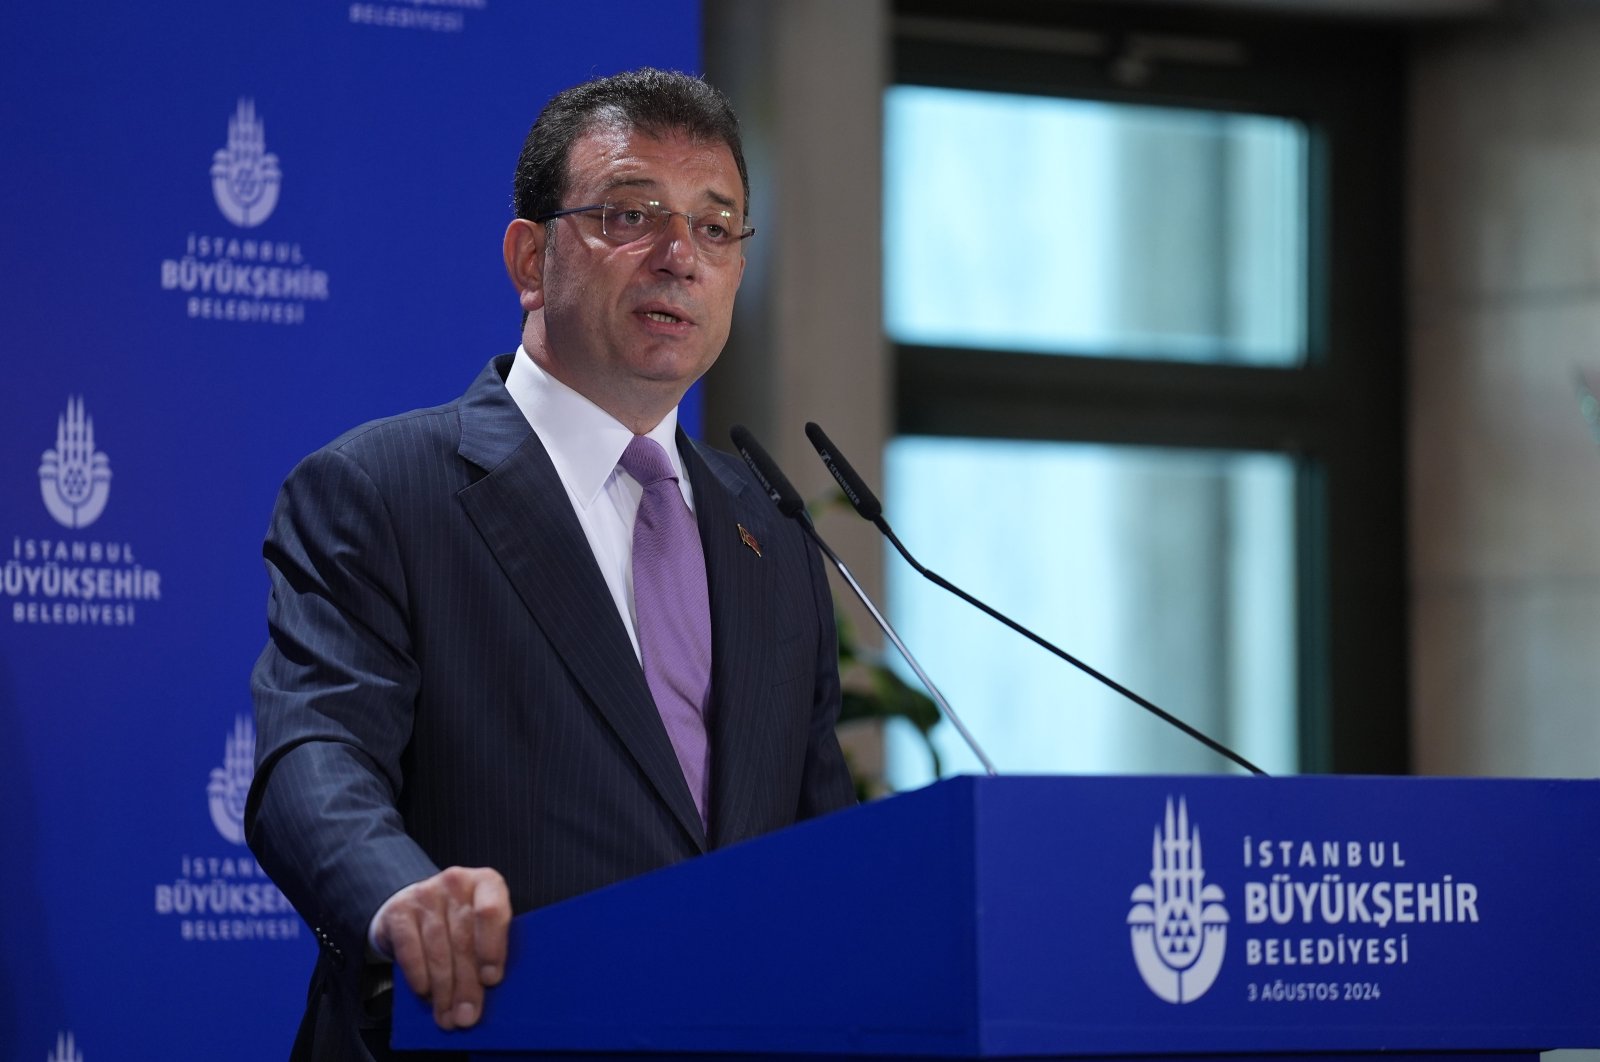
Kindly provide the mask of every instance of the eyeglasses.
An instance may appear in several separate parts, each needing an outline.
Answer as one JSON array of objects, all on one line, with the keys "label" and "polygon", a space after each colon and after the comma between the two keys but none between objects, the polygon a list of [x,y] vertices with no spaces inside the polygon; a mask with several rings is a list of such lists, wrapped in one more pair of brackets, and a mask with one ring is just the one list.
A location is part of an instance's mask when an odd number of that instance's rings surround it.
[{"label": "eyeglasses", "polygon": [[618,246],[627,246],[653,238],[665,229],[673,216],[685,217],[694,244],[698,252],[712,258],[723,257],[733,252],[741,242],[755,234],[755,228],[743,225],[743,218],[730,210],[722,209],[693,214],[669,210],[659,201],[622,198],[599,204],[559,209],[531,218],[534,223],[542,223],[562,216],[599,213],[603,235]]}]

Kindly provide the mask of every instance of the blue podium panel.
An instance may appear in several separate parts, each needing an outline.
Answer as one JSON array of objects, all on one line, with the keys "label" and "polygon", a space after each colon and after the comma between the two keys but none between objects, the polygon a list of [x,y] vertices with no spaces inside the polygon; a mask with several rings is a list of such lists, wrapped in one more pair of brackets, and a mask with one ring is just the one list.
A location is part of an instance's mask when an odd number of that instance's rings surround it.
[{"label": "blue podium panel", "polygon": [[1241,1051],[1476,1050],[1600,1044],[1599,931],[1574,916],[1595,898],[1600,861],[1580,838],[1600,836],[1600,783],[1324,778],[1276,779],[1128,779],[1057,782],[1041,779],[977,788],[982,1040],[986,1054],[1006,1056],[1059,1051],[1068,1043],[1090,1051],[1173,1054]]},{"label": "blue podium panel", "polygon": [[506,984],[491,993],[482,1023],[468,1032],[438,1031],[425,1004],[399,986],[395,1010],[397,1047],[524,1053],[588,1052],[627,1057],[658,1053],[924,1058],[1066,1057],[1496,1052],[1516,1055],[1550,1047],[1600,1046],[1600,926],[1588,913],[1600,891],[1600,782],[1346,778],[1181,778],[961,778],[803,825],[517,918]]}]

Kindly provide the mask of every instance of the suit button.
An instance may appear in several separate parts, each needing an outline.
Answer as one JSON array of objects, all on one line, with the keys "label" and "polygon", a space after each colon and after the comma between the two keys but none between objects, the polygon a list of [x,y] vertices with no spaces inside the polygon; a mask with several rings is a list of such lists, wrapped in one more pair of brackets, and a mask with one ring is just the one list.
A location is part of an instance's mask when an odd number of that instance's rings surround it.
[{"label": "suit button", "polygon": [[345,962],[345,957],[342,951],[334,942],[330,934],[320,927],[313,927],[313,932],[320,946],[326,953],[332,965],[337,969],[343,969]]}]

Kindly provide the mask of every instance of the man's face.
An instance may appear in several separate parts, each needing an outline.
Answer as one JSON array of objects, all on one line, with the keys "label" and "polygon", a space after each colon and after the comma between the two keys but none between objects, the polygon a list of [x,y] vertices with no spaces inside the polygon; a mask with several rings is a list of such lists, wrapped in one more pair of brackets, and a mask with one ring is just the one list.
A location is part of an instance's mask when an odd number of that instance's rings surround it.
[{"label": "man's face", "polygon": [[[652,410],[656,422],[713,363],[727,341],[735,295],[745,267],[741,244],[717,258],[697,248],[684,217],[672,217],[661,232],[632,244],[620,245],[603,235],[599,213],[558,218],[553,239],[545,244],[542,274],[545,367],[558,378],[639,431],[639,415]],[[568,156],[568,189],[562,206],[579,206],[621,197],[658,201],[667,209],[693,215],[730,206],[741,217],[745,208],[738,169],[726,144],[697,142],[677,133],[660,138],[626,128],[600,126],[575,141]]]}]

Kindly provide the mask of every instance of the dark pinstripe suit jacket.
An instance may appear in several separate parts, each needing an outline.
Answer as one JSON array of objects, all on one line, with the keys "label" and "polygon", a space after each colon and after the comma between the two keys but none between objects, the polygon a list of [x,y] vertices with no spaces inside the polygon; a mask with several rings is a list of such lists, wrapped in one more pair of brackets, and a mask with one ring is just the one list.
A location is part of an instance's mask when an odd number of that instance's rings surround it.
[{"label": "dark pinstripe suit jacket", "polygon": [[[534,908],[852,803],[852,788],[833,731],[839,696],[831,602],[817,553],[733,458],[678,438],[692,484],[707,567],[713,628],[711,836],[706,836],[620,619],[551,461],[502,384],[512,358],[495,358],[458,402],[364,425],[304,460],[283,486],[264,548],[271,581],[269,641],[252,675],[258,722],[257,768],[247,811],[249,842],[262,864],[313,928],[322,947],[296,1055],[309,1058],[366,1058],[357,1026],[386,1038],[387,1004],[362,1003],[385,970],[364,963],[366,927],[381,902],[400,888],[449,865],[493,866],[505,874],[515,911]],[[760,555],[741,541],[740,524],[759,542]]]}]

